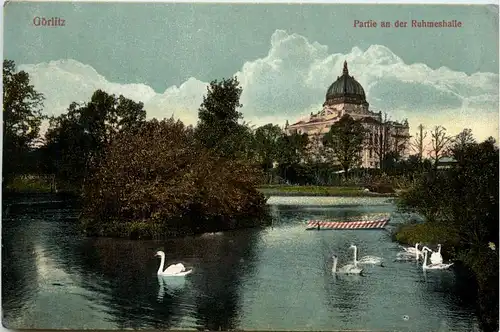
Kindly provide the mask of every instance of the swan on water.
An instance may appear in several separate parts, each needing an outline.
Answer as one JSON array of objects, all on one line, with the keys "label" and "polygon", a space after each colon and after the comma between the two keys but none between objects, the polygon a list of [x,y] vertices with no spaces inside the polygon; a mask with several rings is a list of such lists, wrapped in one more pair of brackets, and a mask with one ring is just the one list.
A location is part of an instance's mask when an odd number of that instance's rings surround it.
[{"label": "swan on water", "polygon": [[446,269],[453,265],[453,263],[445,264],[435,264],[427,265],[427,261],[428,255],[429,250],[423,250],[424,254],[424,258],[423,267],[422,265],[423,270],[438,270]]},{"label": "swan on water", "polygon": [[431,253],[430,260],[432,265],[433,264],[441,264],[443,263],[443,259],[441,253],[441,244],[438,244],[438,251],[436,252],[426,246],[423,246],[422,251],[426,250]]},{"label": "swan on water", "polygon": [[415,247],[401,247],[404,251],[397,253],[395,261],[408,261],[415,260],[418,262],[420,257],[424,257],[422,251],[417,248],[421,244],[416,242]]},{"label": "swan on water", "polygon": [[163,271],[163,269],[165,261],[165,253],[162,251],[158,251],[155,256],[160,256],[161,258],[161,262],[158,270],[157,273],[159,276],[185,276],[191,273],[193,269],[187,270],[186,269],[182,263],[173,264],[168,267]]},{"label": "swan on water", "polygon": [[337,263],[338,259],[336,255],[333,255],[333,260],[332,273],[335,274],[355,274],[360,275],[363,270],[363,269],[352,264],[349,264],[342,267],[337,270]]},{"label": "swan on water", "polygon": [[432,264],[441,264],[443,263],[443,259],[441,253],[441,244],[438,244],[438,251],[436,252],[432,252],[431,257],[430,255],[430,260]]},{"label": "swan on water", "polygon": [[414,247],[402,247],[405,252],[415,255],[417,260],[418,260],[421,255],[423,258],[423,255],[422,251],[418,249],[418,246],[421,244],[417,242]]},{"label": "swan on water", "polygon": [[382,265],[382,263],[383,259],[381,257],[373,256],[365,256],[358,260],[357,259],[357,254],[358,250],[357,246],[353,245],[351,245],[350,248],[354,249],[354,265],[361,264],[374,264],[372,265],[378,264]]},{"label": "swan on water", "polygon": [[[417,258],[415,254],[412,254],[405,251],[401,252],[398,252],[396,255],[395,261],[415,261],[416,257]],[[418,260],[417,261],[418,263]]]}]

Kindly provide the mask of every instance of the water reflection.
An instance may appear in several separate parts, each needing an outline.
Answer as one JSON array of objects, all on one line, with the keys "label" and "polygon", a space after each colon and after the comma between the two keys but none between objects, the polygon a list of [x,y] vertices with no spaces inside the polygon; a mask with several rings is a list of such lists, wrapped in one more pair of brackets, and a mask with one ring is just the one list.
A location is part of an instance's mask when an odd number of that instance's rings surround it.
[{"label": "water reflection", "polygon": [[158,292],[158,296],[157,298],[160,303],[164,301],[165,294],[170,297],[178,296],[178,294],[184,287],[186,283],[186,278],[182,277],[167,278],[163,276],[157,276],[159,287]]},{"label": "water reflection", "polygon": [[[465,289],[452,271],[430,271],[425,274],[416,262],[402,263],[392,261],[398,249],[384,231],[305,231],[302,221],[306,219],[356,215],[364,213],[390,212],[395,208],[380,199],[363,206],[363,200],[343,200],[334,207],[313,205],[313,201],[308,206],[280,205],[273,208],[280,215],[272,227],[262,230],[247,230],[164,241],[133,241],[101,238],[97,239],[80,237],[75,222],[78,210],[69,204],[58,203],[10,209],[9,213],[16,222],[8,220],[3,224],[2,252],[4,322],[11,328],[172,329],[187,328],[203,330],[253,329],[328,330],[337,328],[395,330],[437,330],[441,329],[472,330],[475,324],[469,300],[463,300],[459,292]],[[366,266],[364,276],[335,276],[331,274],[333,252],[339,256],[339,266],[352,262],[353,250],[348,248],[354,242],[363,255],[373,255],[385,258],[385,267]],[[180,262],[195,271],[184,278],[163,278],[156,275],[160,261],[154,256],[157,250],[165,251],[167,265]],[[399,222],[395,214],[391,222]]]},{"label": "water reflection", "polygon": [[[37,264],[34,253],[34,245],[29,239],[33,237],[33,228],[24,228],[20,225],[14,225],[10,227],[2,226],[2,309],[4,321],[10,321],[14,319],[14,313],[24,311],[24,308],[29,305],[32,295],[36,292],[38,281],[37,268]],[[13,218],[16,218],[14,213]]]}]

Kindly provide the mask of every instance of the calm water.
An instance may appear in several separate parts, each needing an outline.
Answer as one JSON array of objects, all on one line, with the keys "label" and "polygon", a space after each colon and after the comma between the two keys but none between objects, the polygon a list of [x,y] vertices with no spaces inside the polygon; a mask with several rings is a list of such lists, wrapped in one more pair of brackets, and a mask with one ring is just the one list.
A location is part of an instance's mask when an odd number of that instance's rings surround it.
[{"label": "calm water", "polygon": [[[13,203],[2,222],[2,290],[3,324],[9,328],[69,328],[74,329],[175,328],[208,329],[313,330],[354,329],[413,331],[475,331],[477,325],[470,299],[461,294],[467,286],[461,285],[452,271],[430,271],[425,274],[417,264],[392,262],[399,249],[384,230],[304,231],[303,219],[355,215],[362,213],[392,212],[395,208],[387,198],[272,197],[269,201],[279,219],[266,230],[248,230],[165,241],[134,241],[111,239],[88,239],[78,234],[76,226],[77,207],[50,196],[20,198],[3,204]],[[331,254],[338,253],[340,266],[352,260],[351,242],[357,244],[361,255],[376,255],[386,258],[385,267],[367,267],[364,276],[335,278],[331,273]],[[160,261],[153,256],[157,250],[165,250],[168,264],[181,261],[195,271],[182,282],[165,282],[155,276]],[[394,214],[391,223],[401,222],[400,217]]]}]

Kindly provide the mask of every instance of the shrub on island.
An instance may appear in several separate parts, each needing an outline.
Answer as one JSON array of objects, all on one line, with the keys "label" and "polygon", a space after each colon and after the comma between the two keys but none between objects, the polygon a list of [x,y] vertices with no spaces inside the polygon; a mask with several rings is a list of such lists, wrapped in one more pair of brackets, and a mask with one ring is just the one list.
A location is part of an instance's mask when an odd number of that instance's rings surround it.
[{"label": "shrub on island", "polygon": [[181,122],[171,119],[161,121],[153,120],[145,123],[138,131],[119,133],[107,147],[103,157],[96,165],[94,174],[85,183],[83,193],[84,204],[81,219],[82,227],[89,236],[106,236],[140,238],[158,238],[224,230],[262,225],[269,222],[265,196],[256,190],[256,185],[262,176],[256,167],[243,160],[221,158],[211,151],[200,146],[195,139],[193,127],[187,127]]}]

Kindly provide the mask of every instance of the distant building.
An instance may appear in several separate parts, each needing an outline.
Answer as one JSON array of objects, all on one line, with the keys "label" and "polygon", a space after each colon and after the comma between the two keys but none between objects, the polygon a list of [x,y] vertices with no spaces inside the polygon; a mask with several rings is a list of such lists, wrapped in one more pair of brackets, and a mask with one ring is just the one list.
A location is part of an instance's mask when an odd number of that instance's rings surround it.
[{"label": "distant building", "polygon": [[[287,135],[296,132],[300,134],[306,133],[313,138],[320,138],[329,131],[331,126],[341,118],[345,114],[349,114],[354,120],[360,120],[369,131],[366,137],[366,143],[362,152],[362,160],[361,167],[370,168],[378,168],[380,159],[377,153],[379,150],[380,142],[386,142],[383,146],[387,146],[386,151],[398,152],[403,158],[408,156],[408,151],[407,144],[410,137],[409,132],[409,128],[407,120],[401,123],[393,121],[388,121],[384,123],[381,112],[373,112],[369,110],[369,104],[366,100],[364,89],[348,72],[347,62],[344,62],[343,73],[327,90],[326,97],[322,110],[315,114],[311,113],[308,119],[300,121],[291,125],[286,124],[285,129]],[[316,141],[320,142],[322,140],[318,139]]]},{"label": "distant building", "polygon": [[445,169],[450,168],[457,164],[457,162],[453,157],[449,157],[445,156],[445,157],[440,158],[437,163],[437,168],[440,169]]}]

